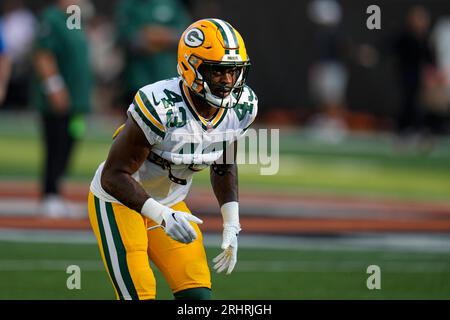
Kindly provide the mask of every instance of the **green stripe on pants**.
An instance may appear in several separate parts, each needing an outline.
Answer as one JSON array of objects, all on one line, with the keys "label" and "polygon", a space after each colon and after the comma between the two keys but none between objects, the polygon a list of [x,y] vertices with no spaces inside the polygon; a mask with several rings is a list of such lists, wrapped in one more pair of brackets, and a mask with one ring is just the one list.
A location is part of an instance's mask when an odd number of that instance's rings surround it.
[{"label": "green stripe on pants", "polygon": [[122,301],[124,299],[123,294],[120,289],[117,283],[115,275],[113,270],[109,252],[109,247],[108,249],[107,241],[103,225],[103,221],[101,217],[100,205],[99,200],[98,198],[94,196],[95,205],[95,209],[102,243],[102,247],[104,255],[110,276],[112,280],[113,284],[119,295],[119,297]]},{"label": "green stripe on pants", "polygon": [[120,271],[124,282],[127,289],[132,299],[140,300],[133,283],[128,267],[126,257],[126,250],[123,244],[117,224],[115,220],[112,204],[108,202],[105,202],[107,213],[108,218],[114,243],[116,248]]}]

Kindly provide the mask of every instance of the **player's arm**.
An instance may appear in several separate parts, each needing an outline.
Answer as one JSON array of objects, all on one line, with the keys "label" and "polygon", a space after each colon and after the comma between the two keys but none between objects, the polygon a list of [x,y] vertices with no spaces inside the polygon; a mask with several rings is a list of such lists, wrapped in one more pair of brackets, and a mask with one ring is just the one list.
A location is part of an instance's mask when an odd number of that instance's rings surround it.
[{"label": "player's arm", "polygon": [[54,111],[60,113],[65,113],[69,109],[70,101],[69,93],[66,87],[63,79],[60,74],[56,59],[53,53],[46,49],[38,49],[35,53],[33,59],[36,71],[41,81],[43,89]]},{"label": "player's arm", "polygon": [[102,188],[109,194],[129,208],[139,212],[164,227],[166,233],[174,239],[184,243],[188,243],[196,239],[196,232],[188,222],[202,223],[202,221],[193,215],[183,212],[175,211],[168,207],[163,205],[149,196],[143,188],[132,176],[139,168],[148,156],[152,148],[141,129],[130,116],[126,122],[124,127],[121,132],[117,135],[112,145],[103,169],[101,179]]},{"label": "player's arm", "polygon": [[130,116],[126,122],[124,127],[114,140],[110,150],[102,172],[101,181],[102,187],[106,192],[114,197],[127,207],[140,212],[145,202],[150,197],[138,182],[132,176],[139,168],[148,156],[152,147],[147,140],[141,130]]},{"label": "player's arm", "polygon": [[[228,147],[224,152],[222,159],[226,159],[219,163],[212,165],[210,171],[210,178],[213,190],[220,206],[224,205],[225,203],[238,201],[238,170],[236,162],[237,141]],[[227,163],[227,153],[233,153],[231,160],[232,163]]]},{"label": "player's arm", "polygon": [[[223,241],[221,246],[224,251],[213,260],[215,263],[214,268],[219,273],[226,269],[229,275],[232,271],[237,261],[237,249],[238,247],[237,236],[241,229],[239,221],[238,186],[238,170],[236,162],[237,146],[237,142],[233,142],[224,152],[221,163],[212,165],[210,171],[210,177],[213,190],[220,206],[223,219]],[[231,163],[227,163],[227,154],[232,154]]]}]

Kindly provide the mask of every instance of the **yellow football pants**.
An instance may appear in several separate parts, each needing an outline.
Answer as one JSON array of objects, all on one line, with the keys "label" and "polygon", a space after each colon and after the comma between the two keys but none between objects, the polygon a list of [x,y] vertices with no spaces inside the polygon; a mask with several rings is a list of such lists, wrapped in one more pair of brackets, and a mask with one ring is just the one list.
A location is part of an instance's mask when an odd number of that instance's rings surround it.
[{"label": "yellow football pants", "polygon": [[[156,299],[156,283],[149,259],[155,264],[165,277],[173,293],[187,289],[201,287],[211,288],[211,282],[209,269],[203,244],[202,234],[197,224],[192,224],[198,234],[198,238],[190,244],[184,244],[171,239],[161,227],[150,230],[146,229],[157,224],[151,220],[146,218],[137,212],[117,203],[104,202],[89,192],[88,203],[89,219],[99,245],[101,256],[114,288],[117,299]],[[185,203],[181,202],[171,207],[175,210],[190,212]]]}]

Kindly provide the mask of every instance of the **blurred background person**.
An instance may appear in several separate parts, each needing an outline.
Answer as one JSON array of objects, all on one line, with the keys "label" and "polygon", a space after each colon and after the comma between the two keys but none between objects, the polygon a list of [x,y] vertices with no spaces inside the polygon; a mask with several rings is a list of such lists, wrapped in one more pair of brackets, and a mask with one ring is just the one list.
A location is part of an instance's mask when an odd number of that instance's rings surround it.
[{"label": "blurred background person", "polygon": [[312,0],[308,6],[308,16],[315,26],[315,32],[313,45],[315,56],[315,60],[312,64],[309,70],[309,88],[311,96],[314,102],[319,109],[318,115],[313,119],[312,124],[315,129],[317,136],[328,141],[338,141],[344,137],[346,130],[345,117],[346,91],[348,79],[348,72],[344,61],[346,40],[344,39],[341,28],[342,14],[342,8],[339,2],[334,0]]},{"label": "blurred background person", "polygon": [[450,112],[450,16],[443,16],[438,19],[431,33],[431,43],[435,53],[435,68],[427,68],[424,74],[421,96],[421,102],[425,108],[425,115],[426,139],[427,143],[424,146],[428,152],[434,146],[437,141],[437,137],[441,136],[448,133],[448,119]]},{"label": "blurred background person", "polygon": [[423,129],[421,132],[419,144],[419,151],[427,153],[431,151],[437,142],[437,138],[447,132],[447,118],[450,105],[448,91],[448,79],[442,69],[438,68],[426,68],[423,73],[419,101],[420,105],[423,109]]},{"label": "blurred background person", "polygon": [[81,28],[69,29],[66,23],[68,16],[65,11],[69,5],[82,5],[86,1],[60,0],[42,11],[34,52],[34,63],[36,74],[36,80],[34,84],[34,104],[40,111],[45,152],[45,156],[42,180],[42,213],[52,217],[64,216],[69,214],[68,209],[61,196],[61,180],[66,170],[75,142],[84,135],[84,121],[83,116],[90,111],[90,99],[92,82],[87,40],[83,26]]},{"label": "blurred background person", "polygon": [[[431,39],[436,52],[436,63],[439,69],[444,73],[447,80],[450,79],[450,15],[439,17],[433,29]],[[447,92],[450,97],[450,81],[447,81]]]},{"label": "blurred background person", "polygon": [[10,58],[12,66],[10,82],[7,90],[8,94],[5,98],[5,107],[8,109],[23,109],[28,107],[30,78],[29,74],[31,70],[31,65],[30,56],[36,28],[37,21],[30,9],[25,7],[22,0],[6,0],[2,2],[2,8],[3,15],[2,19],[4,40],[7,54]]},{"label": "blurred background person", "polygon": [[191,21],[190,17],[182,1],[176,0],[120,0],[117,7],[117,24],[119,41],[125,52],[124,87],[124,93],[121,113],[125,118],[125,110],[131,102],[138,89],[145,85],[167,78],[177,76],[176,66],[177,56],[176,57],[178,40],[181,34]]},{"label": "blurred background person", "polygon": [[123,53],[116,40],[116,31],[114,21],[111,17],[101,13],[98,13],[90,19],[87,28],[86,28],[90,51],[90,57],[94,79],[93,98],[93,113],[102,113],[102,119],[107,115],[116,118],[114,113],[110,112],[121,109],[118,104],[120,99],[120,93],[122,86],[120,79],[120,75],[124,67],[124,60]]},{"label": "blurred background person", "polygon": [[409,138],[417,135],[422,131],[424,123],[424,111],[421,105],[420,97],[425,73],[423,71],[436,72],[430,70],[435,70],[435,55],[430,42],[430,19],[428,11],[422,6],[417,5],[409,8],[407,12],[405,28],[397,36],[394,41],[393,48],[393,54],[396,60],[401,97],[401,102],[400,109],[396,117],[396,131],[400,138]]},{"label": "blurred background person", "polygon": [[10,65],[10,60],[6,53],[6,50],[3,38],[2,22],[0,19],[0,106],[2,106],[4,100],[6,95],[8,82],[9,80],[11,66]]}]

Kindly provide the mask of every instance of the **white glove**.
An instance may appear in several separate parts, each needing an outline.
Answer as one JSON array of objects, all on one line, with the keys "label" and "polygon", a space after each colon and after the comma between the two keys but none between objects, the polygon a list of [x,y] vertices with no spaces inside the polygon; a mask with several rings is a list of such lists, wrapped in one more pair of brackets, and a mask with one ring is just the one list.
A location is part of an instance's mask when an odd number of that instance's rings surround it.
[{"label": "white glove", "polygon": [[191,214],[180,211],[175,211],[168,207],[163,205],[151,198],[149,198],[144,204],[141,210],[142,214],[156,222],[158,225],[147,229],[151,230],[158,227],[162,227],[171,238],[179,242],[188,244],[198,238],[195,230],[189,222],[190,221],[199,224],[203,224],[202,220]]},{"label": "white glove", "polygon": [[218,274],[219,273],[227,269],[226,274],[230,274],[233,270],[235,266],[237,261],[237,257],[238,243],[237,238],[240,228],[233,226],[225,226],[223,232],[223,241],[221,247],[224,251],[214,258],[213,261],[215,263],[214,268]]},{"label": "white glove", "polygon": [[170,212],[164,212],[163,215],[164,224],[161,224],[167,234],[173,239],[180,242],[185,243],[189,243],[197,239],[197,235],[194,229],[189,222],[190,221],[198,224],[202,224],[204,222],[202,220],[189,213],[178,211],[172,211]]},{"label": "white glove", "polygon": [[229,202],[221,206],[221,210],[224,222],[223,239],[221,247],[224,251],[214,258],[213,261],[215,263],[214,268],[218,274],[226,269],[226,275],[230,274],[233,270],[236,264],[237,260],[238,240],[237,238],[240,231],[241,230],[239,222],[239,211],[238,202]]}]

